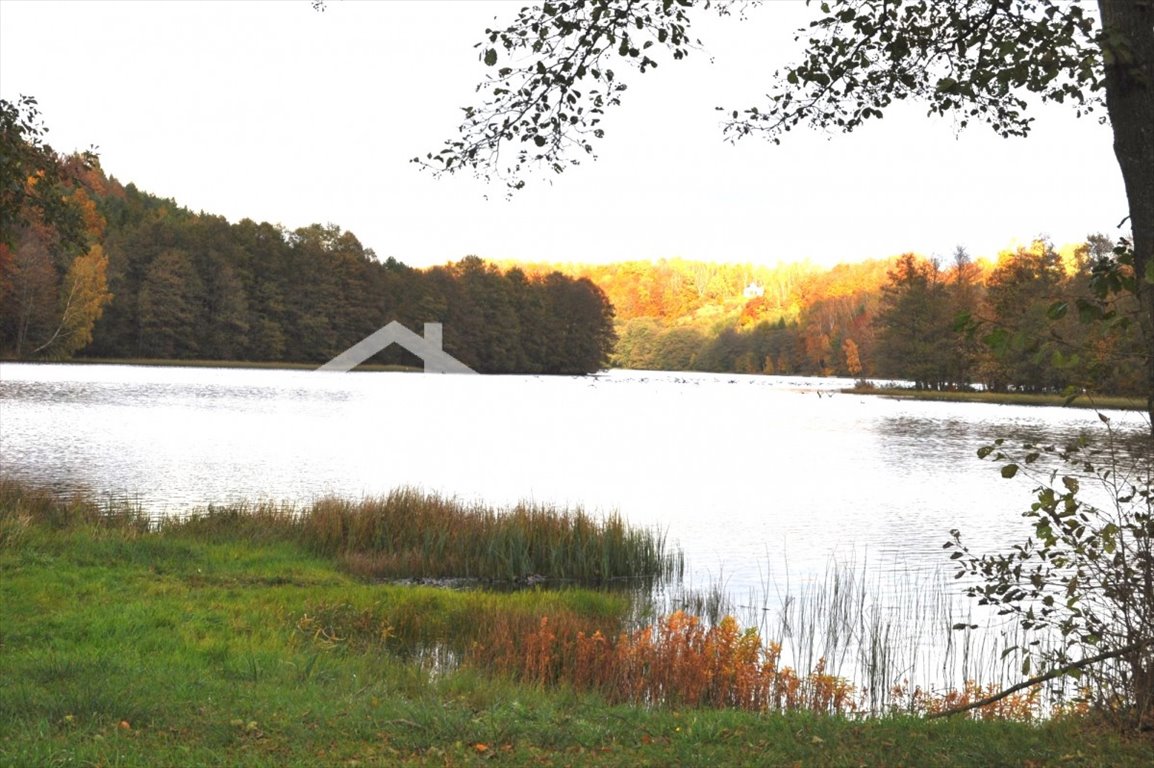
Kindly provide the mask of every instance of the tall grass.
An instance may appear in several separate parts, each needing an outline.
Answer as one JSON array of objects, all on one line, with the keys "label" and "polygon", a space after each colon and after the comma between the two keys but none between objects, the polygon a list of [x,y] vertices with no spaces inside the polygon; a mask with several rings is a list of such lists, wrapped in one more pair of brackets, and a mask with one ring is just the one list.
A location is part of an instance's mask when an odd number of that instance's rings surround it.
[{"label": "tall grass", "polygon": [[146,533],[153,525],[140,507],[125,503],[99,503],[84,494],[62,495],[48,489],[34,488],[8,478],[0,478],[0,547],[16,545],[25,539],[35,525],[54,530],[63,530],[81,526],[135,533]]},{"label": "tall grass", "polygon": [[682,554],[668,550],[664,536],[658,531],[632,528],[617,514],[598,520],[580,509],[570,510],[542,504],[519,504],[509,509],[497,509],[478,504],[468,505],[453,499],[403,488],[385,496],[354,502],[333,498],[319,500],[300,517],[302,541],[319,553],[339,557],[350,571],[368,578],[472,578],[493,581],[520,582],[543,579],[551,582],[602,585],[617,581],[679,579],[684,569]]},{"label": "tall grass", "polygon": [[544,504],[520,504],[504,509],[469,503],[412,489],[397,489],[386,495],[354,501],[330,497],[303,507],[272,503],[211,506],[180,518],[170,517],[151,519],[128,505],[98,504],[86,498],[68,499],[12,481],[0,480],[0,542],[18,536],[34,519],[54,528],[85,524],[127,526],[142,532],[154,529],[212,539],[297,542],[316,554],[335,558],[352,574],[367,579],[471,579],[492,582],[597,585],[680,580],[684,570],[683,554],[669,547],[661,531],[632,528],[616,513],[597,519],[579,508],[572,510]]},{"label": "tall grass", "polygon": [[995,614],[976,616],[954,582],[946,581],[940,572],[909,573],[896,567],[874,573],[855,564],[831,562],[822,576],[773,597],[764,594],[758,607],[760,632],[774,645],[781,647],[783,657],[796,669],[814,669],[820,664],[828,673],[855,681],[859,708],[874,715],[902,711],[912,714],[923,713],[932,702],[969,687],[1002,687],[1011,683],[1019,656],[1006,651],[1020,644],[1015,626],[998,622]]}]

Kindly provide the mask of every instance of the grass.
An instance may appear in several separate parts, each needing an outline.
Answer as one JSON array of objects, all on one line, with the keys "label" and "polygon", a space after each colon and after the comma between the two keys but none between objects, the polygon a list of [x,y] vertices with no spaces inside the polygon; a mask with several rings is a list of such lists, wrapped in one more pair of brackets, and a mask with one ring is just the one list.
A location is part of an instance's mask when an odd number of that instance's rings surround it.
[{"label": "grass", "polygon": [[1059,394],[978,391],[952,391],[918,390],[906,387],[888,386],[857,386],[841,391],[851,394],[875,395],[894,398],[930,401],[965,402],[1016,405],[1089,408],[1103,410],[1124,410],[1143,411],[1147,405],[1143,399],[1132,397],[1109,396],[1080,397],[1068,403],[1066,396]]},{"label": "grass", "polygon": [[928,722],[906,716],[859,720],[801,712],[771,714],[675,704],[623,705],[570,685],[520,680],[471,665],[447,665],[419,650],[438,649],[464,657],[494,628],[528,637],[546,615],[550,626],[600,627],[607,636],[628,631],[621,623],[631,610],[626,594],[579,589],[497,592],[372,583],[352,575],[333,556],[259,525],[229,527],[225,518],[157,528],[130,509],[111,515],[84,500],[68,502],[7,484],[0,488],[0,766],[116,765],[121,766],[548,765],[1079,766],[1147,765],[1152,744],[1072,717],[1034,724],[961,720]]},{"label": "grass", "polygon": [[631,528],[617,514],[598,520],[578,509],[573,511],[542,504],[520,504],[508,509],[497,509],[409,489],[398,489],[385,496],[352,501],[327,497],[303,509],[270,504],[213,508],[179,521],[165,521],[163,525],[173,533],[182,531],[203,537],[243,535],[252,541],[271,540],[296,541],[317,554],[337,558],[348,571],[365,579],[466,579],[514,583],[545,580],[555,584],[603,585],[608,583],[643,584],[659,579],[679,579],[685,567],[680,552],[668,551],[662,533]]}]

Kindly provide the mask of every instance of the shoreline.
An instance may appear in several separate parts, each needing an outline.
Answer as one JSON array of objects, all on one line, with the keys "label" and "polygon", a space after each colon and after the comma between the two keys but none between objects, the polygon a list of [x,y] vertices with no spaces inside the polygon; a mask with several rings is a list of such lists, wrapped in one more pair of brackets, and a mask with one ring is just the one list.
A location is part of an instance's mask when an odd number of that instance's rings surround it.
[{"label": "shoreline", "polygon": [[999,392],[918,390],[907,388],[878,386],[880,387],[857,387],[842,389],[840,393],[888,397],[894,399],[947,402],[983,403],[1001,405],[1019,405],[1045,407],[1064,407],[1101,410],[1143,411],[1146,405],[1141,398],[1117,396],[1079,396],[1072,400],[1058,394]]},{"label": "shoreline", "polygon": [[[1078,396],[1072,400],[1061,394],[1037,393],[937,390],[918,390],[911,388],[880,385],[863,387],[857,386],[838,389],[841,394],[868,395],[908,400],[977,403],[1047,407],[1066,407],[1100,410],[1145,411],[1147,405],[1141,398],[1111,395],[1089,396]],[[38,360],[0,359],[0,363],[39,365],[63,364],[242,369],[267,370],[315,370],[321,366],[314,363],[282,361],[216,360],[151,358],[107,358],[77,357],[66,360]],[[351,372],[395,372],[422,373],[420,367],[391,364],[362,364]],[[650,370],[622,368],[617,370],[644,373]],[[703,373],[694,371],[660,371],[666,373]]]},{"label": "shoreline", "polygon": [[[0,363],[39,365],[69,364],[90,365],[108,365],[154,367],[224,368],[270,370],[316,370],[323,364],[283,361],[214,360],[151,358],[108,358],[76,357],[65,360],[36,360],[0,359]],[[421,372],[421,368],[414,366],[379,364],[369,364],[359,365],[353,372]]]}]

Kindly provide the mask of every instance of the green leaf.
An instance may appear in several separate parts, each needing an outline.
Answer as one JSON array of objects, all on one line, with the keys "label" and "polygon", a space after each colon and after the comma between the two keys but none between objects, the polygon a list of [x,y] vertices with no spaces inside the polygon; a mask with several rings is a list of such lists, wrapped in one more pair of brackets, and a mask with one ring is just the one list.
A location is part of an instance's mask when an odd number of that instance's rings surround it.
[{"label": "green leaf", "polygon": [[492,66],[496,64],[498,56],[497,52],[493,47],[486,50],[484,57],[484,63],[488,66]]},{"label": "green leaf", "polygon": [[1017,464],[1008,464],[1001,468],[1000,474],[1004,478],[1009,479],[1014,477],[1017,473],[1019,468]]},{"label": "green leaf", "polygon": [[1050,305],[1047,311],[1047,317],[1051,320],[1058,320],[1064,317],[1067,313],[1069,307],[1067,302],[1059,301]]},{"label": "green leaf", "polygon": [[936,90],[941,93],[953,93],[958,91],[958,81],[953,78],[946,77],[939,79],[936,85]]},{"label": "green leaf", "polygon": [[996,353],[1004,352],[1009,345],[1011,338],[1010,332],[1003,328],[995,328],[988,334],[982,338],[983,343]]}]

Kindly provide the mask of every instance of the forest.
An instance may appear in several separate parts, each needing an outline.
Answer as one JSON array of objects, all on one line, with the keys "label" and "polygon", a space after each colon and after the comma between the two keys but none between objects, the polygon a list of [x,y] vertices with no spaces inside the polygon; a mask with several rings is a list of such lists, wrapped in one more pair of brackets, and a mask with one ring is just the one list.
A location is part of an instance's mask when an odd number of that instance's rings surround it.
[{"label": "forest", "polygon": [[996,260],[975,260],[959,245],[948,264],[911,253],[823,269],[803,261],[772,266],[696,262],[679,259],[599,265],[502,264],[535,275],[557,270],[592,281],[603,289],[615,308],[618,339],[613,365],[629,368],[848,377],[908,381],[924,389],[962,389],[977,385],[993,391],[1058,392],[1074,387],[1116,394],[1142,394],[1143,388],[1139,335],[1128,332],[1139,307],[1131,295],[1106,303],[1093,288],[1116,254],[1116,244],[1097,233],[1083,243],[1059,248],[1044,238],[998,253]]},{"label": "forest", "polygon": [[[445,350],[478,372],[581,375],[611,366],[627,368],[849,377],[911,381],[920,388],[1044,392],[1081,388],[1121,395],[1142,393],[1141,351],[1136,334],[1125,333],[1138,304],[1123,292],[1107,307],[1094,289],[1105,265],[1114,263],[1115,245],[1101,234],[1060,250],[1044,238],[975,262],[960,245],[948,263],[910,253],[823,269],[805,261],[767,265],[707,263],[676,258],[603,264],[512,263],[467,256],[454,263],[419,270],[376,255],[352,234],[331,223],[294,229],[194,212],[108,176],[92,153],[59,155],[42,141],[34,100],[0,104],[5,152],[0,249],[0,356],[9,359],[113,358],[323,363],[393,319],[418,330],[426,322],[443,322]],[[375,363],[418,366],[417,358],[394,346],[372,358]]]},{"label": "forest", "polygon": [[[550,272],[530,276],[518,269],[499,270],[475,257],[428,269],[412,269],[392,259],[381,261],[351,233],[329,223],[293,229],[246,219],[233,224],[219,216],[192,212],[106,175],[93,155],[59,156],[30,136],[26,109],[4,102],[4,218],[0,249],[0,356],[11,359],[119,358],[323,363],[394,319],[419,332],[425,322],[443,322],[445,351],[479,372],[495,373],[583,374],[605,368],[615,340],[612,309],[602,291],[588,280]],[[421,365],[411,354],[395,345],[371,359],[376,364]]]}]

